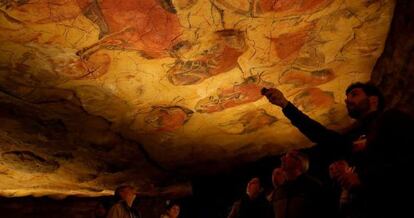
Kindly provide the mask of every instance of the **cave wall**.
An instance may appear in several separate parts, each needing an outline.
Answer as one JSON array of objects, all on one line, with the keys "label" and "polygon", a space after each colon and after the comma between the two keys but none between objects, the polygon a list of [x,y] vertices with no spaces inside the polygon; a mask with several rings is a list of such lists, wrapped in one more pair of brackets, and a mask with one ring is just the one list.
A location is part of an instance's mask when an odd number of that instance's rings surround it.
[{"label": "cave wall", "polygon": [[[390,107],[398,107],[413,114],[414,96],[414,21],[412,13],[414,10],[414,1],[406,0],[399,0],[397,3],[389,35],[387,39],[384,52],[377,62],[372,73],[371,80],[378,85],[384,92]],[[95,217],[95,211],[97,204],[103,200],[103,198],[67,198],[63,200],[55,200],[48,198],[0,198],[0,217],[56,217],[63,218],[70,217],[89,218]],[[231,181],[229,175],[225,176],[201,178],[195,182],[193,199],[203,199],[203,201],[194,201],[196,205],[187,204],[187,211],[191,206],[196,212],[194,217],[204,217],[201,211],[211,211],[211,217],[224,217],[230,205],[231,199],[235,199],[239,192],[243,191],[245,180],[236,180],[243,177],[235,177]],[[141,201],[140,204],[147,217],[157,217],[156,212],[161,207],[163,200],[149,198],[145,201]],[[199,204],[197,203],[209,202],[212,204]],[[228,197],[223,201],[223,195]],[[260,164],[257,168],[264,168]],[[228,180],[223,184],[222,180]],[[273,162],[267,164],[276,164]],[[250,173],[255,170],[253,168]],[[183,211],[186,211],[185,206]]]},{"label": "cave wall", "polygon": [[95,218],[99,217],[99,203],[109,201],[109,198],[102,197],[100,198],[75,198],[71,197],[61,200],[53,199],[46,197],[41,197],[37,198],[33,197],[23,197],[19,198],[0,198],[0,217],[33,218],[33,217],[66,218]]},{"label": "cave wall", "polygon": [[185,183],[187,178],[176,180],[179,175],[223,171],[266,156],[280,154],[290,149],[311,146],[311,142],[287,121],[279,108],[270,104],[260,92],[262,87],[278,87],[298,107],[331,128],[340,129],[350,121],[346,114],[343,90],[351,82],[369,80],[373,66],[383,50],[396,0],[283,0],[123,0],[122,4],[109,0],[5,0],[0,3],[0,195],[10,197],[33,195],[71,195],[96,196],[109,195],[119,183],[130,183],[141,190],[159,193],[170,185]]},{"label": "cave wall", "polygon": [[[8,198],[0,198],[0,217],[27,218],[102,218],[106,217],[106,213],[110,208],[114,201],[112,197],[105,196],[103,197],[68,197],[64,199],[55,199],[48,197],[30,197]],[[132,207],[139,211],[146,218],[159,218],[165,209],[166,201],[171,199],[164,198],[146,197],[138,197]],[[182,207],[180,218],[189,218],[193,217],[193,206],[190,198],[183,198],[179,199],[175,199]]]},{"label": "cave wall", "polygon": [[390,30],[383,53],[378,60],[374,68],[371,76],[371,80],[380,87],[383,91],[387,101],[388,107],[396,107],[408,112],[412,115],[414,115],[414,17],[412,13],[414,12],[414,1],[408,0],[398,0],[396,6]]}]

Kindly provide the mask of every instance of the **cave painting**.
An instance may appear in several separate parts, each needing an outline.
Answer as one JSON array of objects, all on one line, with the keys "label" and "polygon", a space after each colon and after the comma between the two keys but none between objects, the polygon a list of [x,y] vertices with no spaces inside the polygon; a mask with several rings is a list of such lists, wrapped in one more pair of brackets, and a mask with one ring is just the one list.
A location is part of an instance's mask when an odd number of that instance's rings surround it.
[{"label": "cave painting", "polygon": [[257,3],[257,10],[264,13],[267,12],[283,13],[286,16],[290,16],[300,14],[308,13],[312,13],[328,5],[335,0],[258,0]]},{"label": "cave painting", "polygon": [[[111,57],[107,54],[99,52],[93,54],[88,57],[80,58],[75,55],[59,55],[59,52],[63,52],[65,51],[55,48],[44,48],[34,47],[21,55],[10,67],[15,68],[12,70],[20,73],[29,74],[40,77],[36,79],[31,78],[40,82],[48,80],[49,82],[66,80],[71,79],[79,80],[84,79],[95,79],[107,73],[111,62]],[[32,72],[25,72],[28,70],[32,70]],[[55,53],[57,55],[51,55],[51,53]],[[51,78],[56,78],[52,80],[50,80]],[[46,80],[45,78],[50,78]]]},{"label": "cave painting", "polygon": [[121,3],[116,1],[106,0],[101,1],[89,0],[77,0],[81,9],[85,15],[99,26],[101,39],[100,41],[79,51],[78,55],[85,55],[101,48],[128,50],[137,50],[142,52],[144,56],[151,58],[158,58],[168,56],[168,51],[177,41],[181,33],[181,27],[177,15],[170,11],[166,10],[160,2],[156,0],[125,0]]},{"label": "cave painting", "polygon": [[36,172],[45,173],[50,173],[56,171],[59,167],[59,163],[53,160],[47,160],[30,151],[10,151],[8,152],[4,152],[1,156],[8,166],[17,170],[25,171],[29,173],[38,173]]},{"label": "cave painting", "polygon": [[229,10],[236,13],[248,16],[249,15],[251,15],[252,10],[254,2],[255,1],[247,0],[211,0],[215,6],[222,8],[224,10]]},{"label": "cave painting", "polygon": [[305,89],[300,93],[294,97],[293,102],[296,106],[302,107],[304,112],[310,112],[317,109],[320,110],[326,110],[330,108],[334,105],[335,101],[333,93],[328,91],[324,91],[318,88],[307,88],[309,89]]},{"label": "cave painting", "polygon": [[259,76],[252,76],[245,79],[242,83],[229,87],[218,89],[215,95],[210,96],[200,100],[195,107],[197,112],[204,113],[209,113],[218,112],[224,110],[228,108],[234,107],[256,101],[263,97],[260,90],[264,87],[271,87],[274,85],[272,83],[261,80]]},{"label": "cave painting", "polygon": [[153,106],[152,110],[148,114],[145,118],[145,122],[152,128],[156,131],[165,131],[170,132],[175,130],[183,126],[191,117],[194,112],[189,109],[184,107],[178,106]]},{"label": "cave painting", "polygon": [[7,55],[7,61],[0,69],[11,73],[7,74],[1,74],[0,77],[4,77],[9,82],[17,83],[18,85],[30,87],[34,88],[39,87],[45,87],[52,86],[63,83],[71,79],[79,79],[93,75],[98,76],[106,73],[109,67],[110,57],[104,54],[97,54],[90,57],[86,60],[79,59],[76,55],[63,55],[67,50],[55,47],[47,46],[30,45],[25,47],[24,49],[14,51]]},{"label": "cave painting", "polygon": [[53,62],[59,62],[54,66],[56,66],[55,71],[58,75],[72,79],[76,80],[91,79],[96,79],[104,75],[108,72],[111,62],[111,57],[107,54],[99,51],[94,53],[89,56],[80,58],[75,56],[70,59],[64,60],[58,60]]},{"label": "cave painting", "polygon": [[285,16],[296,16],[302,14],[310,14],[322,9],[330,5],[334,0],[212,0],[216,5],[220,7],[243,15],[250,16],[254,15],[255,16],[260,15],[266,13],[272,13]]},{"label": "cave painting", "polygon": [[298,69],[293,68],[286,71],[282,73],[279,79],[279,83],[282,84],[289,84],[293,86],[295,88],[302,88],[316,86],[321,85],[327,83],[335,78],[335,75],[332,69],[324,69],[312,71],[306,71]]},{"label": "cave painting", "polygon": [[8,19],[17,23],[36,24],[42,24],[56,22],[73,18],[80,15],[80,10],[77,3],[77,0],[2,0],[0,5],[6,10],[2,12],[6,14]]},{"label": "cave painting", "polygon": [[295,32],[288,33],[284,33],[274,38],[271,38],[272,44],[273,45],[275,56],[284,61],[288,61],[297,57],[301,49],[306,43],[310,38],[311,30],[312,30],[314,26],[312,25],[308,25]]},{"label": "cave painting", "polygon": [[191,85],[199,83],[208,78],[230,70],[237,66],[238,58],[243,54],[245,47],[244,36],[242,32],[237,30],[228,29],[216,32],[209,49],[205,51],[197,58],[193,60],[185,60],[177,59],[172,68],[167,73],[170,82],[175,85]]},{"label": "cave painting", "polygon": [[90,56],[85,58],[85,59],[81,58],[78,63],[82,67],[85,74],[80,76],[75,79],[95,78],[98,78],[103,75],[107,73],[111,62],[111,57],[108,55],[104,53],[95,53]]},{"label": "cave painting", "polygon": [[[196,4],[198,0],[173,0],[173,3],[174,7],[182,10],[191,8],[194,4]],[[171,2],[171,0],[164,0],[164,2]]]},{"label": "cave painting", "polygon": [[278,120],[277,118],[273,116],[268,114],[264,109],[260,109],[256,110],[248,111],[236,120],[234,120],[221,124],[222,128],[223,126],[225,131],[231,134],[246,134],[257,131],[258,130],[264,127],[272,125],[272,124]]},{"label": "cave painting", "polygon": [[[41,187],[47,187],[53,193],[61,193],[68,189],[72,193],[101,195],[113,193],[112,186],[127,180],[141,188],[164,183],[146,175],[163,175],[147,162],[147,156],[167,169],[191,169],[197,160],[218,163],[231,159],[256,160],[264,155],[276,155],[286,150],[291,145],[297,148],[309,145],[297,133],[293,138],[290,134],[297,132],[287,121],[281,110],[268,102],[259,92],[263,87],[280,89],[291,102],[313,118],[337,128],[349,121],[344,103],[344,89],[352,82],[370,80],[372,68],[383,51],[396,0],[122,0],[0,0],[0,107],[12,111],[15,107],[34,118],[33,125],[23,120],[24,129],[14,128],[14,117],[5,123],[12,125],[5,131],[0,131],[0,196],[32,195]],[[60,136],[54,138],[46,134],[39,135],[36,122],[45,123],[51,120],[62,123],[61,127],[50,126]],[[21,192],[22,184],[32,178],[33,171],[38,176]],[[22,133],[24,140],[11,138]],[[119,169],[125,165],[129,166],[128,172]],[[98,155],[87,156],[89,149]],[[70,156],[55,156],[59,151]],[[50,186],[53,180],[57,188]]]}]

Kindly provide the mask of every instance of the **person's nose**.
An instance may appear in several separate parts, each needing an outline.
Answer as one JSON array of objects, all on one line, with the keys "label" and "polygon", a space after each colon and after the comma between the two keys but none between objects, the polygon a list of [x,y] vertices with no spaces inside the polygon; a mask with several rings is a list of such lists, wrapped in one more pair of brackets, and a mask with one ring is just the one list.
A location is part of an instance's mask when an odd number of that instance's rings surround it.
[{"label": "person's nose", "polygon": [[344,101],[345,104],[348,104],[349,103],[349,99],[347,98],[345,98]]}]

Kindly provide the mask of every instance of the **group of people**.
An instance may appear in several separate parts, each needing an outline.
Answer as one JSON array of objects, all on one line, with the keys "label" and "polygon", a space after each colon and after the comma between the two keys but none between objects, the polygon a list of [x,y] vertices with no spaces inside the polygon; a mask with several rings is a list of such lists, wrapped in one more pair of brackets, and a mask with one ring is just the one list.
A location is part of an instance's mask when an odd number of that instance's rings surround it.
[{"label": "group of people", "polygon": [[[263,89],[262,93],[273,104],[281,107],[284,114],[296,128],[297,128],[316,145],[307,149],[287,151],[281,158],[281,166],[274,169],[272,176],[273,190],[268,196],[265,195],[259,177],[254,177],[248,182],[245,194],[233,205],[227,218],[358,218],[405,217],[410,214],[408,197],[412,190],[413,183],[408,173],[412,170],[409,148],[414,141],[413,124],[413,119],[407,114],[395,109],[384,110],[385,106],[384,97],[377,87],[369,83],[362,83],[358,82],[350,85],[345,92],[346,96],[345,102],[349,116],[356,120],[345,132],[341,133],[327,128],[302,112],[290,102],[286,98],[281,91],[275,88]],[[141,218],[140,214],[130,209],[135,197],[135,192],[131,186],[121,186],[115,191],[115,195],[121,199],[109,211],[107,218]],[[180,210],[179,205],[169,205],[162,218],[177,218]]]},{"label": "group of people", "polygon": [[[233,218],[249,217],[254,218],[268,217],[285,218],[326,217],[357,218],[404,217],[411,212],[406,197],[407,193],[411,193],[413,184],[410,179],[409,173],[412,168],[410,158],[409,147],[413,143],[414,135],[412,131],[413,119],[407,113],[394,109],[385,110],[384,97],[377,87],[369,83],[358,82],[350,85],[347,89],[345,102],[349,116],[356,120],[343,134],[327,128],[302,112],[290,102],[286,98],[281,91],[275,88],[263,89],[262,93],[273,104],[281,107],[284,114],[296,128],[316,144],[312,147],[307,149],[289,151],[281,157],[281,166],[275,169],[272,176],[274,189],[266,202],[264,195],[259,193],[249,194],[252,181],[259,184],[255,190],[260,190],[260,178],[254,178],[247,184],[247,193],[239,201],[235,202],[228,217]],[[314,167],[315,171],[309,170],[310,163]]]},{"label": "group of people", "polygon": [[[106,218],[142,218],[141,213],[132,206],[134,201],[136,197],[136,191],[132,186],[128,185],[123,185],[116,188],[115,192],[115,196],[116,202],[110,209],[106,215]],[[164,212],[161,214],[160,218],[178,218],[180,211],[180,206],[178,202],[170,200],[169,199],[166,203]]]},{"label": "group of people", "polygon": [[322,185],[320,181],[308,174],[309,162],[307,155],[297,150],[291,150],[281,157],[281,166],[274,169],[272,175],[273,190],[266,195],[263,190],[262,184],[259,177],[254,177],[248,182],[246,192],[241,199],[235,202],[232,207],[228,218],[271,218],[275,217],[279,218],[283,218],[322,217],[322,204],[321,200],[322,189]]}]

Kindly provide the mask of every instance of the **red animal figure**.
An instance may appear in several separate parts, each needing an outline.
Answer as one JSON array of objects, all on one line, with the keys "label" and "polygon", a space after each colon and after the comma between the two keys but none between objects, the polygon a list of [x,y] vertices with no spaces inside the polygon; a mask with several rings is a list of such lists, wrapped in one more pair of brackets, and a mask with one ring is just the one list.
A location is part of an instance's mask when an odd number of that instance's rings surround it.
[{"label": "red animal figure", "polygon": [[58,22],[64,20],[72,19],[82,14],[77,4],[76,0],[0,0],[0,7],[5,7],[6,11],[0,11],[6,14],[6,19],[10,19],[18,23],[33,24],[43,24],[47,23]]},{"label": "red animal figure", "polygon": [[145,118],[145,122],[151,126],[155,131],[165,131],[170,132],[175,130],[181,127],[192,117],[193,111],[183,107],[177,106],[153,106],[152,110],[149,113]]},{"label": "red animal figure", "polygon": [[259,0],[256,7],[259,12],[273,12],[280,13],[287,16],[298,15],[296,14],[312,13],[318,10],[331,4],[334,0]]},{"label": "red animal figure", "polygon": [[333,93],[328,91],[322,91],[321,89],[317,88],[310,88],[303,90],[300,94],[296,95],[293,101],[294,104],[303,108],[304,112],[308,112],[312,111],[316,109],[328,109],[332,107],[335,103],[335,101]]},{"label": "red animal figure", "polygon": [[111,57],[107,54],[98,52],[94,53],[87,57],[74,60],[67,65],[61,68],[58,72],[62,75],[69,78],[77,80],[86,79],[95,79],[107,73],[111,62]]},{"label": "red animal figure", "polygon": [[231,87],[222,89],[218,89],[216,95],[210,96],[200,100],[195,107],[197,112],[204,113],[211,113],[221,111],[229,108],[248,103],[256,101],[263,97],[261,93],[262,87],[271,87],[274,85],[272,83],[261,81],[258,76],[253,76],[246,79],[240,84],[235,85]]},{"label": "red animal figure", "polygon": [[76,0],[85,15],[99,26],[101,32],[100,34],[101,40],[90,46],[78,51],[78,55],[86,55],[102,48],[110,49],[135,50],[142,52],[143,56],[150,58],[160,58],[168,56],[168,51],[176,42],[181,34],[182,30],[177,16],[174,12],[174,8],[170,5],[158,0],[124,0],[122,1],[104,0],[99,1],[95,0]]},{"label": "red animal figure", "polygon": [[279,83],[282,84],[290,84],[294,86],[296,88],[303,88],[316,86],[327,83],[335,78],[335,76],[334,72],[330,69],[325,69],[313,71],[306,71],[295,69],[291,69],[289,70],[284,72],[279,79]]},{"label": "red animal figure", "polygon": [[216,75],[230,70],[237,66],[238,59],[244,52],[246,48],[244,39],[244,35],[241,31],[227,29],[229,30],[216,31],[214,43],[206,53],[193,60],[184,60],[178,59],[173,66],[173,67],[168,70],[167,74],[170,82],[175,85],[191,85],[200,83],[206,79]]},{"label": "red animal figure", "polygon": [[310,24],[302,28],[295,32],[291,32],[282,34],[274,38],[270,39],[272,43],[272,48],[274,52],[277,57],[285,62],[289,62],[297,57],[299,53],[302,48],[307,42],[311,40],[311,30],[314,29],[314,25]]},{"label": "red animal figure", "polygon": [[[278,120],[276,117],[270,115],[263,109],[260,109],[256,110],[252,110],[245,113],[238,119],[227,123],[223,124],[223,126],[230,130],[232,134],[245,134],[249,133],[254,132],[266,126],[269,126]],[[239,126],[242,128],[231,128],[233,127],[237,127]],[[232,129],[236,129],[236,131],[232,131]]]}]

